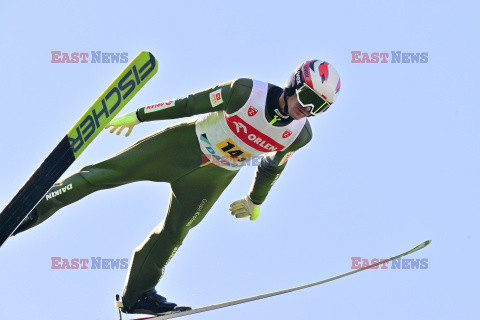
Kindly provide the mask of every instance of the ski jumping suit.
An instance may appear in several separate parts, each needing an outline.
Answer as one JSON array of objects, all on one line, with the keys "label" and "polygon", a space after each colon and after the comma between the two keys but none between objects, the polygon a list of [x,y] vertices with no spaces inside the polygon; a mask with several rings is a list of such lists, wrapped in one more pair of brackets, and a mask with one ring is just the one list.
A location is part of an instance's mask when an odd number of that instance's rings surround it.
[{"label": "ski jumping suit", "polygon": [[56,183],[34,210],[38,216],[31,225],[18,227],[17,234],[44,221],[60,209],[96,191],[115,187],[137,181],[149,181],[168,182],[171,186],[170,204],[164,221],[155,228],[142,244],[135,249],[123,295],[123,302],[126,307],[132,306],[143,293],[155,287],[162,275],[165,267],[182,243],[189,230],[200,222],[243,165],[255,164],[259,156],[266,153],[260,161],[249,195],[252,201],[257,204],[263,203],[271,187],[283,170],[290,155],[310,141],[312,136],[310,126],[306,118],[296,120],[283,118],[276,112],[283,89],[274,85],[250,79],[239,79],[190,95],[184,98],[139,108],[136,113],[140,121],[148,121],[178,118],[201,114],[206,114],[199,118],[170,126],[139,141],[130,147],[109,159],[83,168],[78,172]]}]

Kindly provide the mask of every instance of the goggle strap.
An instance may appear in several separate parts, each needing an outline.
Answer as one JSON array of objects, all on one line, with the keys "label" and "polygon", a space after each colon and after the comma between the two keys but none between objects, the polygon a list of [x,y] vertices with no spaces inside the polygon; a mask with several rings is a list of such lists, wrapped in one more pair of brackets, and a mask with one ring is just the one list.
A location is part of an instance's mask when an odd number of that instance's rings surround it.
[{"label": "goggle strap", "polygon": [[294,78],[295,88],[300,88],[302,86],[303,82],[301,74],[301,68],[299,68],[295,73]]}]

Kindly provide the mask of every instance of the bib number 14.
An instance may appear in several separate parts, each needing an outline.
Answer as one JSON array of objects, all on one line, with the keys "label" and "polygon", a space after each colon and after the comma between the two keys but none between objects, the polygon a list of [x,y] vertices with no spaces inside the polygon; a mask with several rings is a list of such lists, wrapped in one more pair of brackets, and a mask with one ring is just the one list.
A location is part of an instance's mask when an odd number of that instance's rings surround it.
[{"label": "bib number 14", "polygon": [[234,143],[232,139],[228,139],[221,142],[216,145],[222,152],[224,155],[238,162],[242,162],[247,160],[254,156],[254,155],[243,150]]}]

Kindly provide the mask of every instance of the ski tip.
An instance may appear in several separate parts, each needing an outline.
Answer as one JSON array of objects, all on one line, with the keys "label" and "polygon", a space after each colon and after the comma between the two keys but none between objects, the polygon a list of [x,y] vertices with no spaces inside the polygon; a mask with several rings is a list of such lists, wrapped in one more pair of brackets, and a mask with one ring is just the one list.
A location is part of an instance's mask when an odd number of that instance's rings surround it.
[{"label": "ski tip", "polygon": [[412,250],[416,251],[424,248],[429,245],[432,241],[433,240],[427,240],[420,244]]},{"label": "ski tip", "polygon": [[425,241],[418,245],[414,248],[406,252],[405,255],[408,254],[409,254],[422,249],[429,245],[432,241],[433,240],[429,240]]},{"label": "ski tip", "polygon": [[429,245],[432,241],[433,240],[428,240],[426,241],[425,241],[418,246],[419,248],[420,249],[425,247]]}]

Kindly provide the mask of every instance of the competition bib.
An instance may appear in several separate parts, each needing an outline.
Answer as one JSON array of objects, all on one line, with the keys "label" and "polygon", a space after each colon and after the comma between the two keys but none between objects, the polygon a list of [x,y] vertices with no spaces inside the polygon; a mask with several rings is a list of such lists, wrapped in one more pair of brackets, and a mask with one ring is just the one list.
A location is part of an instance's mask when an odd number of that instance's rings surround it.
[{"label": "competition bib", "polygon": [[269,123],[265,116],[265,111],[268,88],[268,83],[253,80],[253,87],[247,102],[237,111],[231,114],[221,111],[210,113],[197,120],[196,125],[196,131],[202,151],[211,162],[228,170],[238,170],[253,157],[266,153],[280,151],[291,145],[295,140],[305,124],[306,118],[292,121],[289,125],[282,127],[277,127]]}]

